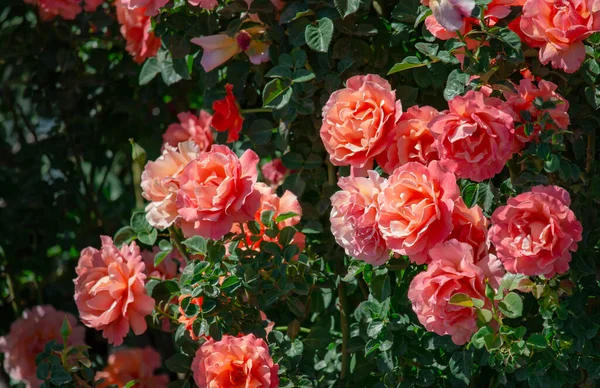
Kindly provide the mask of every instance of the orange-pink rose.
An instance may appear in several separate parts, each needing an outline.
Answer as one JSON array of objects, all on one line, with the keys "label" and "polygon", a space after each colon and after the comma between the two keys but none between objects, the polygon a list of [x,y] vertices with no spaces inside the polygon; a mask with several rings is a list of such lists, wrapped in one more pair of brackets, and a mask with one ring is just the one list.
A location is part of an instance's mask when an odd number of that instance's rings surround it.
[{"label": "orange-pink rose", "polygon": [[320,135],[332,163],[339,166],[349,165],[359,169],[367,169],[371,167],[375,156],[384,151],[388,133],[394,128],[396,120],[402,113],[401,103],[396,101],[395,93],[388,82],[377,75],[370,74],[365,76],[355,76],[348,79],[345,88],[332,93],[323,109],[322,114],[323,118]]},{"label": "orange-pink rose", "polygon": [[408,296],[420,322],[429,331],[442,335],[450,335],[454,344],[461,345],[467,343],[472,335],[478,330],[476,312],[475,308],[455,305],[448,303],[455,294],[465,294],[471,297],[486,300],[485,293],[485,282],[486,276],[483,270],[475,263],[472,248],[469,244],[459,242],[455,240],[450,240],[431,249],[430,253],[433,259],[426,271],[417,274],[409,286]]},{"label": "orange-pink rose", "polygon": [[186,165],[193,160],[199,155],[200,151],[197,145],[192,140],[187,142],[179,143],[177,147],[172,147],[168,145],[164,146],[163,154],[155,161],[149,161],[146,165],[141,177],[142,196],[150,202],[146,208],[146,219],[153,226],[159,229],[165,229],[173,224],[179,217],[176,205],[176,198],[179,187],[179,179]]},{"label": "orange-pink rose", "polygon": [[200,153],[197,158],[189,163],[185,168],[180,178],[180,187],[176,198],[177,209],[182,218],[181,227],[186,236],[198,235],[213,239],[220,239],[231,230],[234,222],[245,222],[254,219],[255,213],[259,206],[260,192],[254,188],[257,178],[257,166],[259,159],[256,153],[248,149],[240,158],[227,147],[222,145],[213,145],[210,151]]},{"label": "orange-pink rose", "polygon": [[161,367],[161,358],[159,352],[149,347],[144,348],[119,349],[109,356],[107,365],[103,370],[96,373],[95,380],[105,379],[94,387],[101,388],[106,388],[113,384],[119,387],[123,387],[132,380],[136,380],[135,387],[144,388],[166,388],[169,383],[169,376],[165,374],[154,375],[154,371]]},{"label": "orange-pink rose", "polygon": [[188,112],[182,112],[177,115],[179,123],[170,124],[163,136],[163,147],[168,144],[173,147],[177,147],[179,143],[190,140],[195,142],[198,146],[200,151],[207,151],[213,143],[213,138],[211,130],[211,125],[212,117],[208,112],[201,110],[198,116]]},{"label": "orange-pink rose", "polygon": [[131,10],[141,8],[143,8],[146,16],[154,16],[158,14],[160,9],[166,5],[170,0],[116,0],[119,1],[129,9]]},{"label": "orange-pink rose", "polygon": [[131,328],[136,335],[142,334],[147,328],[145,317],[153,311],[155,300],[147,295],[145,287],[146,276],[144,272],[145,268],[139,248],[134,241],[128,245],[124,244],[119,250],[109,236],[101,236],[102,245],[100,250],[92,247],[85,248],[81,253],[76,269],[77,277],[74,281],[75,285],[75,293],[74,298],[80,313],[80,318],[86,326],[103,331],[103,337],[107,339],[110,344],[117,346],[123,343],[124,338]]},{"label": "orange-pink rose", "polygon": [[[529,79],[522,79],[516,87],[516,93],[511,91],[504,91],[503,93],[507,103],[513,113],[514,121],[520,123],[515,129],[515,135],[513,151],[518,153],[530,141],[537,138],[542,130],[545,130],[557,128],[565,131],[570,123],[570,119],[568,114],[569,104],[563,97],[556,93],[557,85],[549,81],[542,80],[538,82],[537,86]],[[539,123],[535,124],[531,133],[528,136],[525,131],[525,122],[529,122],[534,123],[542,118],[546,112],[549,114],[553,122],[547,122],[543,129]],[[556,107],[549,109],[538,109],[534,104],[535,98],[540,98],[545,102],[550,101],[555,103]],[[524,120],[522,112],[528,112],[530,119]]]},{"label": "orange-pink rose", "polygon": [[155,255],[161,251],[159,247],[155,246],[152,251],[144,250],[141,251],[142,259],[145,265],[145,273],[148,279],[149,278],[163,279],[161,280],[172,279],[178,277],[178,266],[174,258],[180,258],[176,250],[173,251],[166,256],[158,266],[154,266]]},{"label": "orange-pink rose", "polygon": [[380,154],[376,158],[378,165],[387,173],[391,175],[396,168],[409,162],[419,162],[426,165],[433,160],[438,160],[438,156],[437,151],[434,145],[435,140],[428,127],[429,122],[440,113],[435,108],[428,106],[419,107],[413,106],[403,113],[396,125],[393,131],[388,134],[387,141],[387,148]]},{"label": "orange-pink rose", "polygon": [[528,0],[523,7],[523,12],[520,24],[520,28],[528,44],[533,47],[540,48],[539,59],[542,64],[552,63],[552,67],[561,69],[568,73],[572,73],[578,70],[586,56],[586,52],[583,41],[593,33],[600,30],[600,0]]},{"label": "orange-pink rose", "polygon": [[7,335],[0,338],[0,351],[4,356],[4,369],[12,379],[21,381],[29,388],[39,388],[43,382],[36,377],[36,356],[42,352],[46,343],[55,340],[62,345],[63,341],[60,331],[65,316],[73,328],[67,344],[74,347],[84,345],[85,329],[72,314],[56,310],[52,305],[39,305],[23,311],[22,317],[13,322]]},{"label": "orange-pink rose", "polygon": [[[255,188],[260,194],[260,206],[254,215],[254,220],[258,223],[260,230],[260,239],[256,239],[248,227],[243,224],[243,232],[239,225],[235,223],[230,231],[234,233],[242,233],[246,235],[245,244],[241,243],[238,247],[242,249],[249,247],[256,251],[260,251],[260,245],[261,241],[278,242],[277,238],[272,238],[264,234],[266,228],[261,219],[262,213],[266,211],[272,211],[274,223],[280,230],[288,226],[295,226],[300,222],[302,214],[302,209],[300,204],[296,195],[291,192],[286,190],[280,198],[276,193],[275,190],[264,183],[260,182],[255,184]],[[306,237],[303,233],[297,231],[292,239],[291,243],[296,244],[301,251],[304,250]],[[296,215],[276,223],[275,218],[287,213],[295,213]]]},{"label": "orange-pink rose", "polygon": [[274,363],[269,352],[269,347],[263,339],[258,338],[253,334],[249,334],[242,337],[235,337],[225,334],[220,341],[208,340],[197,351],[191,367],[196,385],[205,388],[224,388],[247,387],[276,388],[280,385],[278,376],[279,366]]},{"label": "orange-pink rose", "polygon": [[382,184],[380,193],[377,198],[379,209],[377,220],[381,233],[389,248],[396,253],[408,256],[410,260],[418,264],[426,263],[430,261],[427,255],[429,249],[439,243],[443,242],[451,233],[453,226],[452,216],[455,204],[459,197],[459,191],[454,174],[443,170],[437,161],[433,161],[427,166],[414,162],[410,162],[396,169],[386,182]]},{"label": "orange-pink rose", "polygon": [[144,62],[146,58],[154,57],[161,45],[161,39],[156,37],[151,29],[151,22],[150,17],[146,15],[146,8],[142,7],[130,9],[118,1],[116,2],[117,20],[121,26],[120,31],[126,42],[126,49],[133,57],[135,62],[140,63]]},{"label": "orange-pink rose", "polygon": [[262,166],[261,171],[264,178],[271,187],[275,189],[283,183],[285,178],[289,171],[283,164],[280,158],[276,158],[267,163]]},{"label": "orange-pink rose", "polygon": [[378,228],[377,219],[378,209],[377,198],[385,181],[376,171],[370,170],[367,177],[344,177],[339,179],[338,185],[342,190],[337,192],[331,197],[332,207],[330,218],[331,224],[331,230],[338,244],[343,247],[347,255],[374,265],[381,265],[389,260],[389,250],[383,237]]},{"label": "orange-pink rose", "polygon": [[449,171],[456,173],[459,177],[479,181],[491,178],[502,170],[507,161],[512,157],[512,145],[514,137],[514,122],[508,106],[498,98],[488,97],[482,92],[470,91],[464,96],[457,96],[449,102],[449,111],[433,119],[429,125],[430,131],[436,139],[435,143],[439,154],[441,165]]},{"label": "orange-pink rose", "polygon": [[39,13],[42,20],[50,20],[58,16],[65,20],[73,20],[82,10],[80,3],[80,0],[23,0],[28,4],[38,7]]},{"label": "orange-pink rose", "polygon": [[465,204],[462,198],[459,197],[455,204],[454,210],[452,215],[453,229],[448,239],[455,239],[461,242],[469,244],[473,249],[476,261],[486,256],[488,252],[487,240],[488,226],[488,220],[483,214],[482,210],[478,205],[474,205],[472,208],[468,208]]},{"label": "orange-pink rose", "polygon": [[506,206],[502,206],[496,209],[491,218],[492,224],[489,234],[490,240],[495,247],[498,256],[508,271],[514,273],[520,273],[530,276],[542,275],[547,278],[568,271],[572,252],[577,250],[577,243],[582,240],[582,226],[577,220],[574,213],[569,209],[570,197],[567,191],[557,186],[536,186],[530,191],[509,199]]}]

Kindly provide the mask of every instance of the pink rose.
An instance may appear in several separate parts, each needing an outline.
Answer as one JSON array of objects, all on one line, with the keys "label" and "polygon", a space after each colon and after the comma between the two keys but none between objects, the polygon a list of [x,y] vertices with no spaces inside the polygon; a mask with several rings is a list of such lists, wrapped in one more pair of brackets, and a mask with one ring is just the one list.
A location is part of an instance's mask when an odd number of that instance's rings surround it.
[{"label": "pink rose", "polygon": [[146,294],[145,283],[146,276],[144,272],[145,268],[139,248],[134,241],[128,245],[123,245],[120,250],[114,245],[112,239],[106,236],[101,236],[102,246],[100,250],[90,247],[83,249],[76,268],[77,277],[74,281],[75,285],[75,293],[74,298],[80,313],[80,318],[86,326],[103,331],[103,337],[107,339],[110,344],[117,346],[123,343],[123,339],[127,334],[130,327],[136,335],[142,334],[147,328],[145,317],[153,312],[154,300]]},{"label": "pink rose", "polygon": [[332,93],[322,112],[323,119],[320,134],[321,138],[333,164],[340,166],[349,165],[356,168],[368,170],[372,165],[374,157],[385,150],[387,134],[394,128],[396,120],[402,113],[401,103],[395,101],[395,93],[388,82],[377,75],[370,74],[365,76],[355,76],[348,79],[345,88]]},{"label": "pink rose", "polygon": [[24,0],[25,3],[30,4],[38,8],[41,19],[45,21],[50,20],[58,16],[65,20],[74,20],[79,13],[81,13],[82,9],[80,4],[80,0]]},{"label": "pink rose", "polygon": [[469,244],[473,248],[474,256],[477,261],[487,255],[488,251],[487,243],[488,221],[481,209],[478,205],[474,205],[472,208],[468,208],[465,204],[462,198],[459,197],[455,204],[454,210],[452,215],[453,229],[447,240],[455,239],[461,242]]},{"label": "pink rose", "polygon": [[143,250],[141,252],[142,259],[145,265],[145,270],[144,272],[148,278],[154,278],[163,280],[177,278],[178,276],[178,266],[174,258],[180,259],[178,252],[176,249],[167,255],[157,267],[154,266],[155,255],[161,251],[159,247],[155,246],[152,250],[153,251]]},{"label": "pink rose", "polygon": [[176,148],[165,144],[163,154],[155,161],[148,161],[141,176],[142,196],[151,203],[145,208],[147,221],[153,226],[161,230],[167,228],[178,220],[179,216],[176,205],[176,198],[179,187],[179,179],[186,165],[197,157],[200,151],[197,145],[192,141],[180,143]]},{"label": "pink rose", "polygon": [[276,158],[267,163],[262,166],[261,171],[264,178],[271,186],[272,188],[276,188],[284,182],[285,178],[289,171],[283,164],[280,158]]},{"label": "pink rose", "polygon": [[164,7],[170,0],[116,0],[119,1],[130,10],[141,8],[145,9],[144,10],[144,15],[149,16],[153,16],[158,15],[160,8]]},{"label": "pink rose", "polygon": [[95,380],[105,379],[100,383],[94,386],[98,388],[106,388],[113,384],[119,387],[123,387],[132,380],[136,380],[135,387],[144,388],[166,388],[169,383],[169,377],[165,374],[155,375],[154,371],[161,367],[161,358],[159,352],[149,347],[144,348],[118,349],[108,357],[108,361],[107,365],[103,370],[96,373]]},{"label": "pink rose", "polygon": [[470,338],[478,329],[475,308],[455,305],[448,303],[455,294],[463,294],[489,302],[485,296],[485,281],[486,277],[483,270],[475,264],[471,245],[450,240],[431,249],[430,254],[433,258],[426,271],[417,274],[410,284],[408,292],[408,297],[419,320],[426,330],[442,335],[450,335],[455,345],[462,345],[468,342]]},{"label": "pink rose", "polygon": [[185,167],[180,178],[180,189],[177,194],[176,205],[182,220],[181,226],[185,236],[198,235],[213,239],[220,239],[230,231],[234,222],[244,222],[254,219],[254,214],[259,206],[260,192],[254,188],[257,178],[257,165],[259,158],[253,150],[246,150],[240,159],[228,147],[221,145],[213,145],[210,151],[201,153]]},{"label": "pink rose", "polygon": [[421,3],[430,7],[437,22],[449,31],[458,31],[463,25],[463,20],[470,17],[472,12],[475,7],[475,0],[421,0]]},{"label": "pink rose", "polygon": [[7,335],[0,338],[0,351],[4,356],[4,369],[12,379],[24,382],[27,388],[39,388],[43,382],[36,377],[36,357],[43,351],[46,344],[52,340],[63,343],[60,331],[65,316],[73,328],[67,345],[76,346],[84,345],[85,329],[72,314],[56,310],[52,305],[39,305],[23,311],[22,317],[13,322]]},{"label": "pink rose", "polygon": [[377,162],[387,174],[391,174],[398,167],[412,161],[421,163],[426,165],[433,160],[438,160],[438,156],[437,151],[433,144],[435,140],[428,127],[429,122],[440,113],[435,108],[428,106],[419,107],[413,106],[403,113],[396,125],[393,131],[388,134],[387,141],[387,148],[380,154],[376,158]]},{"label": "pink rose", "polygon": [[173,147],[177,147],[180,142],[184,142],[190,140],[194,141],[198,146],[200,151],[207,151],[213,143],[213,138],[211,130],[211,125],[212,117],[208,112],[201,110],[198,116],[188,112],[182,112],[177,115],[179,123],[170,124],[163,136],[163,147],[168,144]]},{"label": "pink rose", "polygon": [[[565,131],[570,123],[570,119],[568,114],[569,104],[562,96],[555,92],[558,86],[552,82],[541,80],[537,86],[529,79],[522,79],[516,87],[516,93],[509,91],[504,91],[504,96],[513,113],[514,120],[521,123],[525,120],[521,117],[523,111],[527,111],[532,118],[527,121],[533,123],[542,118],[545,113],[549,114],[553,122],[548,122],[543,130],[558,128]],[[520,124],[515,129],[515,135],[513,151],[518,152],[523,149],[528,142],[538,137],[543,128],[538,124],[534,124],[532,133],[528,136],[525,132],[525,124]],[[556,104],[556,108],[541,110],[535,107],[533,103],[536,98],[541,98],[544,102],[551,101]]]},{"label": "pink rose", "polygon": [[343,247],[347,255],[374,265],[381,265],[389,260],[389,250],[383,237],[377,226],[377,216],[378,212],[377,197],[385,180],[377,172],[370,170],[367,177],[344,177],[339,179],[338,186],[343,189],[337,192],[331,197],[332,207],[330,218],[332,232],[338,244]]},{"label": "pink rose", "polygon": [[215,388],[238,387],[251,387],[276,388],[279,384],[278,372],[280,367],[273,362],[269,352],[269,348],[263,339],[258,338],[253,334],[249,334],[242,337],[235,337],[225,334],[219,342],[211,339],[204,343],[197,351],[191,367],[197,387]]},{"label": "pink rose", "polygon": [[444,168],[455,173],[460,177],[480,181],[490,178],[501,171],[506,163],[512,156],[512,144],[514,137],[514,122],[507,105],[497,98],[487,97],[483,92],[470,91],[463,96],[457,96],[449,102],[449,111],[433,119],[429,125],[430,131],[436,139],[436,146],[439,153],[441,164]]},{"label": "pink rose", "polygon": [[[277,238],[272,238],[263,233],[268,228],[262,223],[261,216],[264,211],[273,211],[273,220],[282,215],[288,213],[294,213],[297,215],[275,223],[280,230],[288,226],[295,226],[300,222],[302,214],[302,209],[300,204],[296,195],[291,192],[286,190],[281,197],[277,196],[275,190],[264,183],[260,182],[255,184],[255,188],[260,194],[260,206],[255,213],[253,220],[258,223],[260,230],[260,239],[256,239],[248,227],[243,224],[243,231],[237,223],[233,225],[230,231],[237,234],[242,233],[246,235],[246,239],[245,243],[240,243],[238,247],[244,250],[247,246],[256,251],[260,251],[260,243],[263,241],[278,242]],[[305,235],[300,232],[296,232],[291,243],[296,244],[302,252],[305,247]]]},{"label": "pink rose", "polygon": [[188,0],[188,3],[193,6],[198,6],[203,9],[212,10],[218,5],[218,0]]},{"label": "pink rose", "polygon": [[489,234],[490,240],[495,247],[498,256],[508,271],[514,273],[520,273],[530,276],[542,275],[547,278],[568,271],[571,258],[571,251],[577,251],[577,242],[582,241],[582,227],[569,207],[570,203],[570,197],[567,191],[557,186],[536,186],[530,191],[509,199],[506,206],[502,206],[496,209],[491,218],[492,224]]},{"label": "pink rose", "polygon": [[121,26],[120,31],[126,42],[126,49],[133,57],[135,62],[142,63],[148,58],[156,56],[157,52],[161,45],[161,39],[156,37],[151,29],[151,22],[150,17],[146,15],[146,9],[143,7],[133,9],[129,9],[118,1],[116,2],[117,20]]},{"label": "pink rose", "polygon": [[437,161],[433,161],[427,166],[414,162],[410,162],[396,169],[386,182],[381,185],[381,190],[377,198],[379,209],[377,220],[381,233],[389,248],[396,253],[409,256],[410,260],[418,264],[428,263],[430,261],[427,255],[429,249],[439,243],[443,242],[450,234],[453,228],[452,215],[455,204],[459,197],[459,190],[453,173],[445,172]]},{"label": "pink rose", "polygon": [[552,63],[552,67],[561,69],[568,73],[572,73],[579,69],[586,55],[585,47],[583,41],[593,33],[600,31],[600,0],[529,0],[524,4],[520,27],[521,31],[527,38],[527,43],[533,47],[540,48],[539,59],[542,64]]}]

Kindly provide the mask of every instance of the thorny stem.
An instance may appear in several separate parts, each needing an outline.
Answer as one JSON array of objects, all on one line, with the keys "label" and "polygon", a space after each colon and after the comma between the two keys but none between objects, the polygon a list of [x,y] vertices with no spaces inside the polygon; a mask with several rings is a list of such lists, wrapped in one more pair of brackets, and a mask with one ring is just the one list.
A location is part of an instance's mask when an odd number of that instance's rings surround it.
[{"label": "thorny stem", "polygon": [[169,227],[170,237],[173,242],[175,246],[178,250],[187,263],[191,260],[190,259],[184,247],[182,247],[178,234],[173,225]]},{"label": "thorny stem", "polygon": [[272,109],[268,108],[253,108],[249,109],[242,109],[241,112],[242,114],[261,113],[272,113]]}]

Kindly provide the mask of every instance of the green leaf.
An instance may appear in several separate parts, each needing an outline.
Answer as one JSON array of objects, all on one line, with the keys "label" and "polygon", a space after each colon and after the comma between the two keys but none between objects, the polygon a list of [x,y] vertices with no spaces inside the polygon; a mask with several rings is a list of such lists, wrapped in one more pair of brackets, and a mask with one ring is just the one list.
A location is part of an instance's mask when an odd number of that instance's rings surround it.
[{"label": "green leaf", "polygon": [[297,47],[292,50],[291,54],[292,56],[293,66],[297,69],[303,68],[305,66],[307,59],[307,55],[305,51]]},{"label": "green leaf", "polygon": [[205,256],[207,251],[207,240],[200,236],[195,236],[185,240],[181,243],[188,248],[193,254],[197,254]]},{"label": "green leaf", "polygon": [[68,339],[72,332],[72,328],[70,323],[66,316],[65,316],[62,323],[60,331],[61,337],[63,338],[63,342],[64,344],[68,344]]},{"label": "green leaf", "polygon": [[297,2],[289,3],[285,8],[280,14],[279,23],[281,24],[285,24],[305,16],[310,15],[315,13],[311,10],[308,5],[305,1],[295,1]]},{"label": "green leaf", "polygon": [[305,69],[297,69],[293,74],[292,78],[292,82],[296,83],[300,83],[312,81],[314,78],[315,80],[315,74]]},{"label": "green leaf", "polygon": [[464,307],[474,307],[474,304],[471,297],[469,295],[462,293],[458,293],[453,295],[450,299],[448,303],[454,305],[456,305]]},{"label": "green leaf", "polygon": [[276,66],[275,66],[268,71],[265,75],[266,78],[276,78],[291,79],[292,77],[292,72],[290,68],[286,66],[280,65]]},{"label": "green leaf", "polygon": [[379,334],[380,334],[384,327],[384,323],[380,320],[372,320],[369,324],[367,328],[367,335],[371,338],[377,338]]},{"label": "green leaf", "polygon": [[130,224],[133,231],[137,233],[148,232],[152,231],[152,226],[148,223],[146,219],[146,215],[144,211],[135,211],[132,215],[130,220]]},{"label": "green leaf", "polygon": [[305,31],[305,37],[307,45],[312,49],[319,52],[327,52],[333,36],[334,27],[333,23],[330,19],[325,17],[318,20],[316,26],[311,24],[307,25]]},{"label": "green leaf", "polygon": [[342,18],[344,18],[354,13],[359,9],[360,5],[360,0],[334,0],[334,4],[339,13]]},{"label": "green leaf", "polygon": [[128,244],[135,239],[136,235],[136,234],[132,228],[128,226],[125,226],[118,230],[114,236],[114,244],[118,247],[119,247],[123,244]]},{"label": "green leaf", "polygon": [[248,135],[250,139],[254,144],[259,145],[265,145],[269,143],[271,139],[275,125],[268,120],[264,119],[258,119],[253,121],[249,128]]},{"label": "green leaf", "polygon": [[521,274],[515,274],[507,272],[502,279],[499,287],[499,291],[509,291],[518,290],[522,292],[528,292],[533,284],[530,278],[525,275]]},{"label": "green leaf", "polygon": [[158,233],[156,229],[152,228],[150,232],[142,232],[138,233],[138,237],[139,241],[147,245],[151,246],[155,243]]},{"label": "green leaf", "polygon": [[448,77],[447,81],[446,86],[443,93],[444,98],[448,101],[461,94],[465,91],[465,87],[468,83],[470,78],[469,74],[463,73],[459,70],[453,70]]},{"label": "green leaf", "polygon": [[464,350],[453,353],[449,362],[450,372],[451,370],[452,375],[466,384],[469,384],[472,375],[473,367],[472,351]]},{"label": "green leaf", "polygon": [[491,310],[485,309],[478,309],[477,311],[477,315],[480,320],[484,323],[490,323],[493,318],[493,314]]},{"label": "green leaf", "polygon": [[406,58],[400,63],[395,64],[386,75],[389,75],[406,70],[425,66],[429,63],[425,62],[421,62],[417,57],[411,56]]},{"label": "green leaf", "polygon": [[523,303],[521,298],[517,293],[511,292],[505,296],[503,300],[499,302],[498,307],[502,313],[504,315],[509,318],[516,318],[522,316],[523,307]]},{"label": "green leaf", "polygon": [[278,223],[294,217],[299,216],[297,213],[293,212],[287,212],[281,214],[276,217],[275,222],[277,222]]},{"label": "green leaf", "polygon": [[148,83],[153,79],[161,72],[161,67],[156,57],[152,57],[147,59],[142,68],[139,75],[139,85],[144,85]]},{"label": "green leaf", "polygon": [[475,333],[471,339],[471,341],[476,348],[479,349],[483,348],[487,342],[491,342],[493,340],[494,334],[493,330],[488,326],[483,326]]},{"label": "green leaf", "polygon": [[437,44],[427,43],[423,42],[419,42],[415,44],[415,48],[420,52],[430,57],[435,58],[436,55],[439,49],[439,45]]},{"label": "green leaf", "polygon": [[298,299],[294,297],[290,297],[288,298],[287,299],[287,305],[291,312],[295,315],[299,317],[304,317],[304,312],[306,308],[305,304],[303,303]]},{"label": "green leaf", "polygon": [[544,162],[544,170],[547,172],[552,173],[557,171],[560,167],[560,158],[559,156],[555,154],[551,154],[549,159]]},{"label": "green leaf", "polygon": [[[170,383],[169,382],[168,388],[190,388],[190,384],[188,380],[177,380]],[[183,327],[185,326],[180,326]]]},{"label": "green leaf", "polygon": [[293,226],[287,226],[281,230],[279,235],[278,238],[279,243],[284,247],[290,244],[294,236],[295,236],[296,230]]},{"label": "green leaf", "polygon": [[134,386],[138,381],[139,380],[132,380],[128,382],[124,387],[125,388],[130,388]]},{"label": "green leaf", "polygon": [[68,383],[72,381],[72,377],[71,376],[68,372],[63,369],[59,369],[55,370],[52,368],[51,376],[50,381],[52,384],[60,386]]},{"label": "green leaf", "polygon": [[537,349],[543,350],[543,349],[547,348],[548,344],[543,334],[537,333],[533,333],[527,340],[527,344],[531,346],[532,348]]},{"label": "green leaf", "polygon": [[301,154],[294,152],[289,152],[285,154],[284,154],[281,159],[284,166],[287,168],[292,170],[301,168],[303,166],[304,160]]},{"label": "green leaf", "polygon": [[503,28],[499,31],[498,38],[503,44],[504,51],[506,52],[508,58],[516,62],[520,62],[524,61],[524,56],[523,52],[521,48],[521,40],[519,36],[514,32],[508,28]]},{"label": "green leaf", "polygon": [[278,78],[272,80],[266,84],[262,95],[263,103],[263,107],[273,108],[278,109],[282,108],[289,103],[292,93],[291,84],[289,80],[285,80]]},{"label": "green leaf", "polygon": [[190,370],[191,362],[192,362],[191,358],[181,353],[177,353],[172,356],[165,361],[165,366],[166,364],[167,369],[175,373],[186,373]]},{"label": "green leaf", "polygon": [[154,266],[157,267],[158,267],[171,252],[172,251],[160,251],[155,255],[154,260]]},{"label": "green leaf", "polygon": [[231,287],[237,284],[240,284],[240,279],[236,276],[228,276],[221,285],[222,290],[223,289]]}]

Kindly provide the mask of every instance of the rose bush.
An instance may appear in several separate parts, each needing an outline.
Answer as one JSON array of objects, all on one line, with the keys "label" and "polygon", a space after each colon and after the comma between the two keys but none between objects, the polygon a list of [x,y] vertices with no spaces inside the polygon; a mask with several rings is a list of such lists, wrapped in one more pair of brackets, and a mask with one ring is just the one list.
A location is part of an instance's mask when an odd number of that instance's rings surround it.
[{"label": "rose bush", "polygon": [[321,387],[474,386],[591,387],[600,379],[599,249],[600,157],[600,37],[598,0],[388,0],[383,1],[168,0],[9,0],[0,12],[0,121],[3,135],[0,168],[0,318],[0,386],[89,387]]}]

